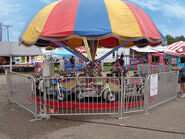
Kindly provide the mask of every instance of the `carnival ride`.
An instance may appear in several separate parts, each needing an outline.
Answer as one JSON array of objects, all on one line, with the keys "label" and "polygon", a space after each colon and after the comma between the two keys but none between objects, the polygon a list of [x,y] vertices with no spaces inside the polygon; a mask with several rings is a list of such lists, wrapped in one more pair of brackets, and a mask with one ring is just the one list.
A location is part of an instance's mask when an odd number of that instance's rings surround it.
[{"label": "carnival ride", "polygon": [[[98,77],[101,75],[101,71],[97,70],[96,65],[97,62],[100,62],[108,56],[117,50],[122,47],[130,47],[134,46],[143,47],[148,45],[155,46],[166,42],[165,38],[154,23],[144,11],[135,5],[121,0],[95,0],[91,1],[75,0],[62,0],[50,4],[41,10],[33,19],[28,25],[23,32],[20,37],[20,43],[21,43],[27,46],[36,45],[40,47],[48,46],[55,47],[61,47],[69,51],[84,61],[90,63],[89,65],[90,67],[85,69],[83,74],[79,75],[86,77]],[[111,88],[109,84],[111,81],[106,79],[102,80],[99,86],[101,86],[99,91],[96,91],[97,88],[95,84],[100,83],[96,80],[92,80],[91,82],[85,83],[89,86],[82,86],[83,83],[80,82],[80,77],[76,80],[70,80],[69,87],[70,89],[67,89],[65,85],[65,81],[54,80],[58,89],[54,89],[58,97],[61,101],[65,101],[64,99],[66,95],[73,92],[72,87],[78,88],[80,89],[74,92],[78,92],[76,96],[80,99],[91,96],[101,96],[105,90],[109,90],[108,95],[104,98],[110,98],[109,102],[116,99],[112,97],[111,92]],[[97,47],[113,48],[108,53],[97,59],[96,60]],[[76,49],[84,45],[87,52],[87,57],[86,57]],[[118,90],[120,89],[119,85],[115,84],[113,90]],[[141,89],[143,85],[139,85]],[[49,85],[47,89],[51,89]],[[74,81],[75,86],[72,86]],[[128,87],[128,92],[131,92]],[[60,93],[65,92],[67,93]]]}]

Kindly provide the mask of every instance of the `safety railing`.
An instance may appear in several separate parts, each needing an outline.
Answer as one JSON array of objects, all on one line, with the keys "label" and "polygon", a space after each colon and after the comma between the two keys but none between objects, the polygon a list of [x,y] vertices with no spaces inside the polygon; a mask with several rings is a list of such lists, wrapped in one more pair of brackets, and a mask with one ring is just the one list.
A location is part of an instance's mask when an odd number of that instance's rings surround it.
[{"label": "safety railing", "polygon": [[18,73],[7,71],[6,72],[6,77],[7,81],[8,93],[9,100],[10,100],[18,104],[35,115],[37,114],[37,103],[36,105],[35,100],[33,101],[30,99],[31,97],[36,95],[35,90],[35,83],[34,78],[30,77],[30,76]]},{"label": "safety railing", "polygon": [[125,117],[130,114],[134,113],[147,112],[147,110],[152,108],[176,97],[177,93],[177,77],[178,77],[176,72],[164,72],[150,75],[146,77],[123,77],[119,78],[115,77],[64,77],[60,76],[50,77],[43,77],[37,74],[30,76],[8,71],[6,72],[7,78],[8,89],[9,95],[9,99],[32,113],[37,117],[48,118],[51,116],[70,115],[118,115],[118,117]]},{"label": "safety railing", "polygon": [[147,105],[148,109],[149,109],[156,106],[161,104],[167,101],[177,97],[177,91],[178,81],[178,77],[177,72],[173,71],[171,72],[166,72],[155,74],[153,74],[148,77],[149,81],[148,101]]},{"label": "safety railing", "polygon": [[42,78],[43,77],[36,79],[36,100],[33,95],[31,100],[36,101],[39,114],[50,115],[80,115],[113,114],[118,114],[120,106],[120,81],[118,78],[102,77],[46,77]]},{"label": "safety railing", "polygon": [[137,67],[137,72],[139,76],[145,77],[151,74],[164,72],[168,72],[172,71],[172,68],[168,66],[164,65],[157,65],[143,64],[138,64]]}]

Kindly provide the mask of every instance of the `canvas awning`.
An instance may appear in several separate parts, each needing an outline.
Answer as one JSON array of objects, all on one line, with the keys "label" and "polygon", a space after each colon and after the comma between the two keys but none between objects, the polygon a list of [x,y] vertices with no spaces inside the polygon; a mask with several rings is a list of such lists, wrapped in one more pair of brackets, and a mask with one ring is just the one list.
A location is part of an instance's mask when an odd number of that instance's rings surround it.
[{"label": "canvas awning", "polygon": [[180,41],[175,43],[174,43],[168,46],[169,49],[179,52],[184,52],[185,50],[185,42],[184,41]]},{"label": "canvas awning", "polygon": [[30,47],[26,47],[22,45],[19,46],[18,42],[8,42],[0,41],[0,56],[13,56],[17,57],[22,56],[32,56],[43,55],[42,51],[41,53],[41,48],[40,48],[36,46]]},{"label": "canvas awning", "polygon": [[51,54],[53,54],[53,55],[66,56],[76,56],[74,54],[66,50],[59,50],[61,51],[57,51]]},{"label": "canvas awning", "polygon": [[148,51],[148,53],[153,52],[160,52],[156,50],[153,50],[151,46],[147,46],[143,48],[140,48],[136,46],[134,46],[130,48],[133,50],[134,50],[138,52],[143,52],[147,53]]},{"label": "canvas awning", "polygon": [[164,52],[162,53],[167,52],[177,52],[174,50],[169,49],[167,46],[163,46],[159,45],[155,47],[152,47],[152,50],[155,50],[159,52]]}]

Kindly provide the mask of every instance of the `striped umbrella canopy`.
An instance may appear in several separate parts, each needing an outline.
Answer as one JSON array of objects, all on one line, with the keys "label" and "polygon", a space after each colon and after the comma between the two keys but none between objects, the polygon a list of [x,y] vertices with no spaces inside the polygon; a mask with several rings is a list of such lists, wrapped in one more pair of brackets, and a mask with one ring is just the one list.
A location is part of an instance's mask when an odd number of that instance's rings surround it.
[{"label": "striped umbrella canopy", "polygon": [[74,48],[77,48],[84,45],[88,45],[90,49],[89,50],[91,54],[91,59],[94,59],[96,51],[96,47],[100,46],[110,48],[126,47],[130,47],[135,45],[141,47],[149,45],[154,46],[158,45],[166,41],[165,37],[161,34],[153,22],[147,14],[141,9],[135,5],[122,0],[61,0],[48,5],[39,12],[38,13],[25,28],[20,37],[20,42],[26,45],[49,46],[55,47],[62,46],[71,51],[80,55]]}]

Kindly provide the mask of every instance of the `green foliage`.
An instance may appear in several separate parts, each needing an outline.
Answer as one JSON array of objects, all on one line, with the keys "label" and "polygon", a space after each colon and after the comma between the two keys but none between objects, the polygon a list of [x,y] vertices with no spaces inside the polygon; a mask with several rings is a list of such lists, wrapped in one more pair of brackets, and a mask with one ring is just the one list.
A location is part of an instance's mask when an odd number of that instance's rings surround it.
[{"label": "green foliage", "polygon": [[107,65],[105,66],[104,64],[104,68],[103,71],[110,71],[112,67],[113,66]]},{"label": "green foliage", "polygon": [[45,48],[45,50],[52,50],[54,49],[50,47],[46,47],[48,48]]},{"label": "green foliage", "polygon": [[185,41],[185,37],[183,35],[179,36],[176,36],[175,38],[168,34],[164,37],[166,37],[168,45],[171,44],[172,44],[179,41]]},{"label": "green foliage", "polygon": [[170,35],[166,35],[166,37],[168,45],[174,43],[175,41],[175,39]]}]

